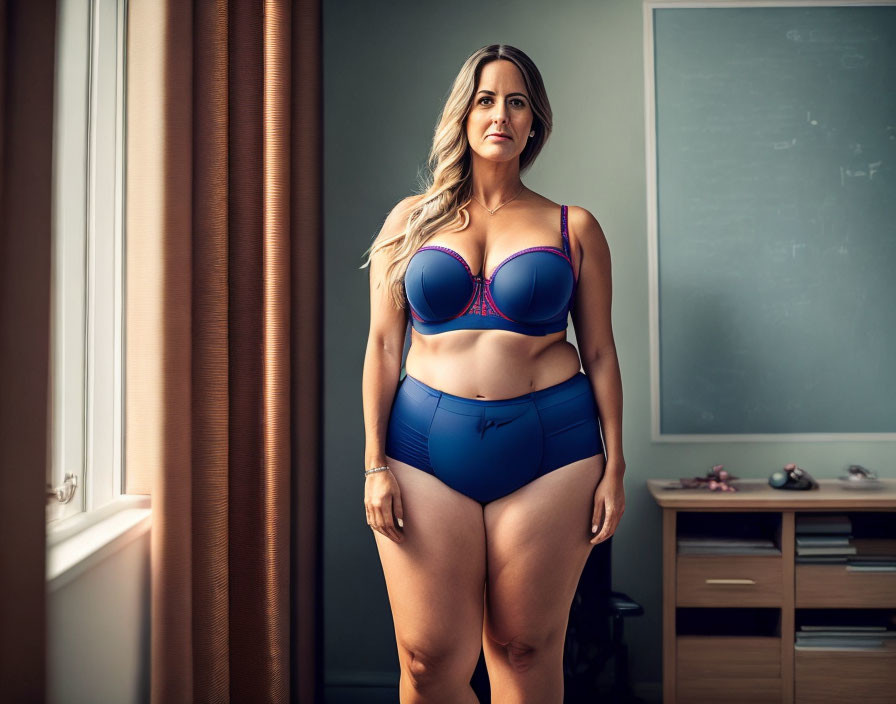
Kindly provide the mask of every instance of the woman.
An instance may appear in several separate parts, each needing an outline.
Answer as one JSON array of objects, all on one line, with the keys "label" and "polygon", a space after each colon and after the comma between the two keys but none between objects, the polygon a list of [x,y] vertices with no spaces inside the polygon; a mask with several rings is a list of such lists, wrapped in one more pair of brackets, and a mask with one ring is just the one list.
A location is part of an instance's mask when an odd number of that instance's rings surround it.
[{"label": "woman", "polygon": [[[483,649],[495,702],[561,702],[563,698],[563,647],[572,599],[591,547],[613,535],[624,509],[621,427],[622,387],[611,326],[610,254],[600,224],[585,208],[560,206],[522,185],[520,172],[532,164],[552,130],[551,112],[540,74],[527,55],[508,45],[490,45],[475,52],[462,66],[440,117],[430,157],[432,183],[424,193],[403,199],[390,213],[370,250],[371,323],[363,373],[363,399],[366,440],[364,504],[385,574],[399,652],[401,702],[478,702],[469,682]],[[407,320],[413,324],[405,377],[399,382]],[[567,316],[571,311],[579,350],[566,340]]]}]

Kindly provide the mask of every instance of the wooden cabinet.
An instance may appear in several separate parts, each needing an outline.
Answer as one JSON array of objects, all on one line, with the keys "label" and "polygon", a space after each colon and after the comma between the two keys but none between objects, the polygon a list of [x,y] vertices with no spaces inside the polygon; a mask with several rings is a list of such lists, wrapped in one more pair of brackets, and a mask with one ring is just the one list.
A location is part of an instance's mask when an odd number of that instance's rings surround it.
[{"label": "wooden cabinet", "polygon": [[[797,559],[797,526],[802,515],[844,514],[854,520],[856,544],[891,546],[896,539],[896,480],[887,480],[883,490],[863,491],[844,489],[838,480],[819,480],[820,490],[801,492],[774,490],[763,480],[737,480],[738,493],[727,493],[663,488],[676,481],[648,480],[648,488],[663,512],[663,704],[695,704],[725,702],[803,704],[840,703],[848,701],[896,702],[896,637],[885,637],[860,647],[804,645],[809,624],[832,622],[831,628],[854,628],[851,624],[887,622],[896,636],[896,572],[837,564],[810,564]],[[706,549],[695,536],[713,536],[730,542],[731,548]]]}]

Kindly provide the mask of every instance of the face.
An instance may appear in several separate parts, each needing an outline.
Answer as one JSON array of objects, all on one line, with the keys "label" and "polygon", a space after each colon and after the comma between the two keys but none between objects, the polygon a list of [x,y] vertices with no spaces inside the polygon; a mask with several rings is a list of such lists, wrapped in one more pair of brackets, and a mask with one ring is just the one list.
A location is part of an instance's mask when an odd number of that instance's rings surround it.
[{"label": "face", "polygon": [[[494,161],[505,161],[517,158],[527,144],[533,121],[533,114],[523,78],[517,66],[508,60],[501,59],[492,61],[483,66],[473,99],[473,104],[466,120],[466,134],[472,150],[481,157]],[[507,136],[492,136],[499,132]]]}]

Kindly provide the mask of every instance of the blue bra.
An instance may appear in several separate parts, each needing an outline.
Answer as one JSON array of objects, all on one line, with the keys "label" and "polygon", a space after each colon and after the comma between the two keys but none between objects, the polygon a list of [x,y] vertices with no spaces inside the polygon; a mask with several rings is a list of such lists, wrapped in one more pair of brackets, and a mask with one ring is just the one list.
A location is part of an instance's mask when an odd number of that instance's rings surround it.
[{"label": "blue bra", "polygon": [[412,317],[412,327],[423,335],[461,329],[501,329],[528,335],[541,336],[567,329],[567,315],[573,307],[576,285],[576,279],[571,257],[567,224],[567,205],[561,205],[561,231],[563,248],[544,246],[529,247],[509,256],[500,262],[489,279],[471,273],[470,266],[458,252],[440,245],[422,246],[410,259],[404,277],[405,291]]}]

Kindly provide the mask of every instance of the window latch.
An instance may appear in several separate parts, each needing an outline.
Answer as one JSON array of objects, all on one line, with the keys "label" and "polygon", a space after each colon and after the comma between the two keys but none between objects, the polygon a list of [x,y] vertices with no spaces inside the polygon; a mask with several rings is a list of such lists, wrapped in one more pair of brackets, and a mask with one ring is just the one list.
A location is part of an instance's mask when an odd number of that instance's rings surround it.
[{"label": "window latch", "polygon": [[67,503],[73,498],[77,484],[77,475],[70,473],[66,473],[63,485],[54,489],[51,484],[46,483],[46,495],[47,499],[56,498],[59,503]]}]

